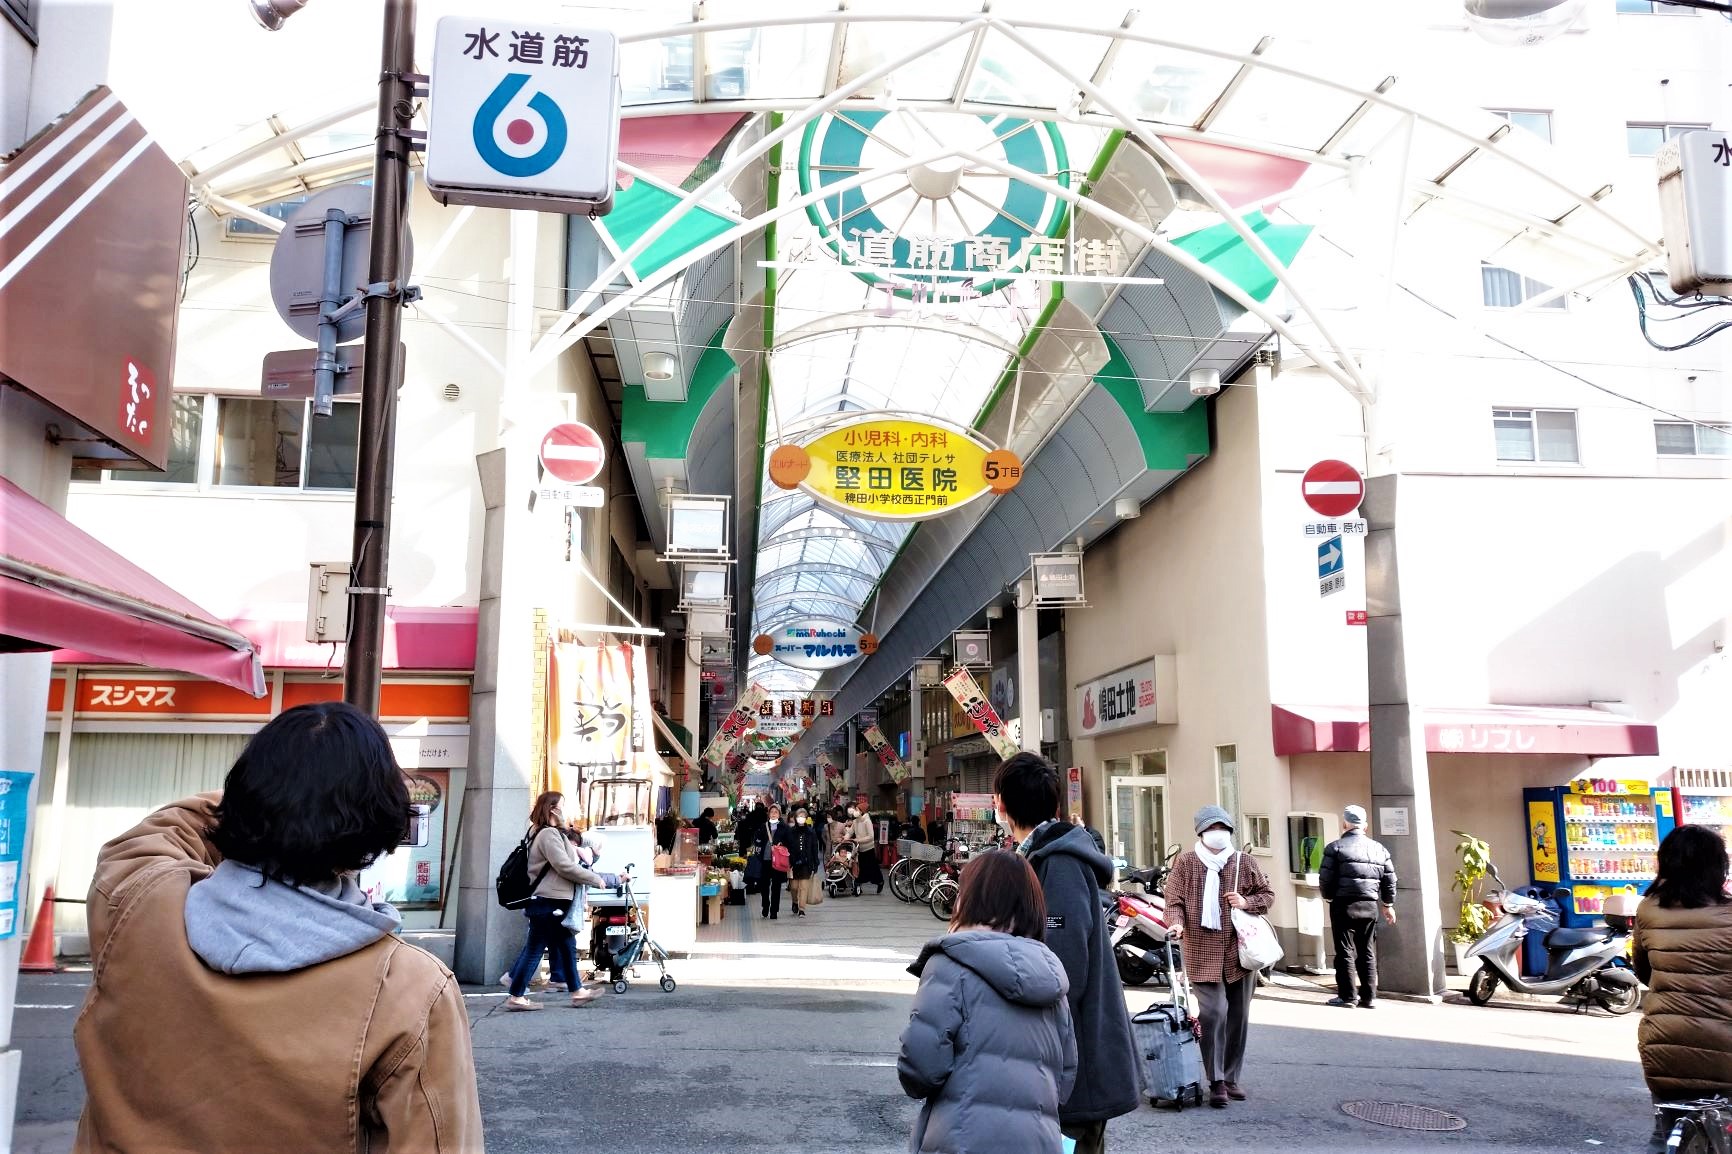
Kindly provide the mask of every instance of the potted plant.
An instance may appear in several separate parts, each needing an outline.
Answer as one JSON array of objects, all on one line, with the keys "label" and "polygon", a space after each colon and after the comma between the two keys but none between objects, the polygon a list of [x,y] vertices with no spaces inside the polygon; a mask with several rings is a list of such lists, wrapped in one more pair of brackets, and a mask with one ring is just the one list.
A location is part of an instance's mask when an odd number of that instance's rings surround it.
[{"label": "potted plant", "polygon": [[1464,955],[1467,948],[1487,931],[1491,922],[1491,913],[1481,902],[1481,888],[1492,862],[1490,847],[1485,841],[1463,831],[1455,830],[1454,834],[1461,839],[1455,849],[1458,862],[1451,888],[1460,894],[1458,922],[1450,935],[1458,973],[1468,973],[1469,961]]}]

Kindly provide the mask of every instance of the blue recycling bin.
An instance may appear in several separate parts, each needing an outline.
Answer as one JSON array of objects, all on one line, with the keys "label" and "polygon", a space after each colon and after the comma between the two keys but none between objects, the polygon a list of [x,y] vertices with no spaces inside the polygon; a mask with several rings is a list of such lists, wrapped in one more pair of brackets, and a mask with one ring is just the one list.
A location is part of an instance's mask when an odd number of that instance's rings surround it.
[{"label": "blue recycling bin", "polygon": [[1515,891],[1525,896],[1541,902],[1545,907],[1549,921],[1539,920],[1530,922],[1528,933],[1522,944],[1522,972],[1525,977],[1539,977],[1546,973],[1548,966],[1548,955],[1545,945],[1545,937],[1550,929],[1562,924],[1563,914],[1570,896],[1569,889],[1558,889],[1530,884]]}]

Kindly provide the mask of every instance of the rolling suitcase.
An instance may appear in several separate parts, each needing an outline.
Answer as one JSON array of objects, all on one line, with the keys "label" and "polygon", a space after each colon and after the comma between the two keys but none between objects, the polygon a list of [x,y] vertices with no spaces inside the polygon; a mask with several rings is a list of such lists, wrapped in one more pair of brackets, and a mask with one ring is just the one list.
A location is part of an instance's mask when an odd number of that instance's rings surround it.
[{"label": "rolling suitcase", "polygon": [[1168,1106],[1182,1110],[1186,1104],[1201,1105],[1204,1097],[1200,1045],[1189,1010],[1188,995],[1181,990],[1183,975],[1173,964],[1170,941],[1166,946],[1172,1001],[1168,1004],[1157,1003],[1132,1017],[1133,1036],[1141,1061],[1143,1091],[1151,1105]]}]

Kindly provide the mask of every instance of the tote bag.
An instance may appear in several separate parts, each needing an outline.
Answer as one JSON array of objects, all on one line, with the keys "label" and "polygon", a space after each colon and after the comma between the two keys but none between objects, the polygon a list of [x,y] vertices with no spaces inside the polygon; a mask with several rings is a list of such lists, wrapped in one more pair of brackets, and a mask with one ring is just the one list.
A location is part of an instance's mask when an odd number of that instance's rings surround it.
[{"label": "tote bag", "polygon": [[[1234,908],[1230,911],[1232,924],[1236,935],[1239,960],[1242,967],[1251,971],[1259,971],[1280,961],[1284,952],[1271,924],[1265,916],[1251,913],[1247,910]],[[1234,892],[1238,892],[1243,855],[1236,864]]]}]

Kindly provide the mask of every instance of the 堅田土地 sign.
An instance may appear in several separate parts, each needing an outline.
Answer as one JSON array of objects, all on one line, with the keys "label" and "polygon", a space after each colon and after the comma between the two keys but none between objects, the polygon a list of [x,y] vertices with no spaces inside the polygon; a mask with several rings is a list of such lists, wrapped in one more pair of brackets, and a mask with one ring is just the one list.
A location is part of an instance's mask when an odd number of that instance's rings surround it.
[{"label": "\u5805\u7530\u571f\u5730 sign", "polygon": [[829,508],[862,517],[894,521],[914,521],[946,514],[993,492],[1007,492],[1021,480],[1022,462],[1012,451],[996,448],[969,429],[929,420],[880,414],[863,416],[829,430],[801,446],[781,446],[771,455],[771,480],[781,488],[800,488]]}]

